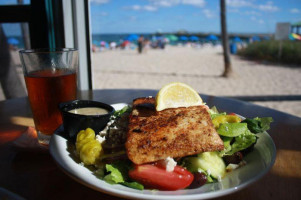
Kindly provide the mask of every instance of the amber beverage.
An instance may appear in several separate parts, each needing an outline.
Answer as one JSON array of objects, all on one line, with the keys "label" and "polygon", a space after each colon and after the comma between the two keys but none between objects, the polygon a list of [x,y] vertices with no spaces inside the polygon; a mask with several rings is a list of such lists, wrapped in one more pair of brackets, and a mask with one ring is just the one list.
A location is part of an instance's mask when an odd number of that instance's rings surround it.
[{"label": "amber beverage", "polygon": [[58,103],[64,102],[76,99],[76,73],[73,71],[62,69],[45,69],[47,70],[36,71],[32,72],[27,75],[25,75],[25,79],[29,98],[36,128],[43,133],[47,135],[51,135],[62,123],[62,120],[60,112],[58,109]]},{"label": "amber beverage", "polygon": [[35,50],[22,50],[19,52],[23,68],[24,76],[28,93],[28,97],[30,104],[36,129],[37,131],[38,141],[42,144],[48,144],[51,136],[62,123],[62,118],[58,107],[59,103],[74,100],[76,99],[77,84],[77,80],[78,54],[76,49],[37,49]]}]

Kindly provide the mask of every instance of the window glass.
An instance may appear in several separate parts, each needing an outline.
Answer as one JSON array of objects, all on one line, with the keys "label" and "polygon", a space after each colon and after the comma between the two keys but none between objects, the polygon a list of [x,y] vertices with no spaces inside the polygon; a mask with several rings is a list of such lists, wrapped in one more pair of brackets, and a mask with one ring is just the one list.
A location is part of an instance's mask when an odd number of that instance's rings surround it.
[{"label": "window glass", "polygon": [[0,0],[0,5],[10,5],[25,4],[30,4],[30,0]]},{"label": "window glass", "polygon": [[28,23],[0,23],[0,50],[1,54],[0,59],[0,92],[0,100],[11,98],[21,97],[26,95],[25,90],[25,84],[20,60],[18,52],[21,49],[30,48],[30,44],[28,28]]},{"label": "window glass", "polygon": [[[211,95],[237,97],[244,96],[253,97],[259,96],[267,100],[279,96],[296,95],[300,99],[301,91],[300,72],[301,8],[301,1],[291,0],[284,1],[276,0],[267,1],[255,0],[250,1],[236,0],[227,0],[225,5],[227,26],[229,56],[224,57],[222,44],[221,15],[221,5],[219,0],[129,0],[90,0],[90,6],[92,38],[92,65],[93,89],[123,88],[158,89],[171,82],[183,82],[193,87],[197,92]],[[280,109],[285,108],[287,112],[301,116],[300,110],[296,112],[295,107],[301,107],[300,100],[297,106],[291,106],[291,104],[267,103],[269,107]],[[232,66],[233,73],[226,78],[222,75],[230,70],[226,70],[226,66]],[[284,34],[283,41],[279,41],[276,36]],[[232,60],[230,64],[223,61],[228,59]]]}]

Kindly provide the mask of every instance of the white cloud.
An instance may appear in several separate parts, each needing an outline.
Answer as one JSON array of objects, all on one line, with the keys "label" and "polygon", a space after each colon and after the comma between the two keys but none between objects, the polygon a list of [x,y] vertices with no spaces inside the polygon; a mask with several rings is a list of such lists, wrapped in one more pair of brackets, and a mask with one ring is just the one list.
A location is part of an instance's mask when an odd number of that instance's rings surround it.
[{"label": "white cloud", "polygon": [[[170,7],[178,5],[189,5],[197,7],[204,7],[206,3],[205,0],[148,0],[150,4],[146,5],[135,5],[124,7],[124,9],[126,9],[138,11],[144,10],[145,11],[152,11],[150,12],[156,11],[161,7]],[[101,0],[104,1],[106,1],[105,0]],[[98,0],[94,0],[96,1]],[[110,0],[107,0],[108,1]]]},{"label": "white cloud", "polygon": [[254,11],[246,11],[245,13],[246,15],[250,15],[261,16],[262,14],[258,12]]},{"label": "white cloud", "polygon": [[260,10],[268,12],[275,12],[279,10],[279,9],[278,7],[274,5],[272,1],[269,1],[265,4],[259,5],[258,8]]},{"label": "white cloud", "polygon": [[180,0],[149,0],[151,4],[157,7],[169,7],[174,6],[180,3]]},{"label": "white cloud", "polygon": [[108,16],[108,13],[106,12],[101,12],[100,15],[103,16]]},{"label": "white cloud", "polygon": [[144,11],[142,10],[149,11],[156,11],[157,9],[158,8],[150,5],[141,6],[139,5],[132,5],[134,6],[124,7],[124,9],[139,11]]},{"label": "white cloud", "polygon": [[130,7],[129,8],[129,9],[136,10],[141,10],[142,7],[139,5],[134,5]]},{"label": "white cloud", "polygon": [[182,4],[190,5],[198,7],[204,7],[206,3],[205,0],[182,0]]},{"label": "white cloud", "polygon": [[228,9],[228,12],[233,13],[240,13],[239,9],[233,8],[232,9]]},{"label": "white cloud", "polygon": [[137,20],[137,16],[131,16],[127,18],[131,21],[136,21]]},{"label": "white cloud", "polygon": [[260,19],[258,19],[254,16],[253,15],[250,19],[253,21],[254,21],[260,24],[264,24],[265,23],[264,20]]},{"label": "white cloud", "polygon": [[147,5],[143,7],[145,9],[143,10],[150,11],[156,11],[157,9],[157,7],[151,5]]},{"label": "white cloud", "polygon": [[264,20],[260,19],[261,20],[258,20],[259,25],[260,24],[264,24],[265,23]]},{"label": "white cloud", "polygon": [[300,13],[300,10],[296,8],[294,8],[290,10],[290,12],[296,14],[296,13]]},{"label": "white cloud", "polygon": [[181,4],[185,5],[189,5],[197,7],[204,7],[206,3],[205,0],[149,0],[150,4],[156,7],[170,7],[175,6]]},{"label": "white cloud", "polygon": [[90,3],[101,4],[105,4],[111,1],[109,0],[90,0]]},{"label": "white cloud", "polygon": [[252,7],[253,5],[250,1],[242,0],[227,0],[226,2],[228,6],[233,7]]},{"label": "white cloud", "polygon": [[215,15],[212,11],[208,9],[205,9],[202,11],[206,18],[214,18],[215,16]]}]

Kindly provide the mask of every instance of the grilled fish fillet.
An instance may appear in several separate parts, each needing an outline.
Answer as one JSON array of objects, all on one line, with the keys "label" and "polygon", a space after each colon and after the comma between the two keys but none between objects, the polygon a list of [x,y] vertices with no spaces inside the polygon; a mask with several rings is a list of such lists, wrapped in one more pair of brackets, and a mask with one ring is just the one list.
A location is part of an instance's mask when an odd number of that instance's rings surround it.
[{"label": "grilled fish fillet", "polygon": [[155,108],[155,98],[138,98],[133,101],[133,109],[129,119],[129,124],[126,144],[127,154],[129,158],[133,163],[138,164],[148,163],[164,159],[168,157],[176,158],[196,154],[201,152],[216,151],[223,150],[224,148],[223,142],[216,131],[213,125],[209,114],[204,106],[194,106],[186,108],[182,107],[163,110],[158,112]]}]

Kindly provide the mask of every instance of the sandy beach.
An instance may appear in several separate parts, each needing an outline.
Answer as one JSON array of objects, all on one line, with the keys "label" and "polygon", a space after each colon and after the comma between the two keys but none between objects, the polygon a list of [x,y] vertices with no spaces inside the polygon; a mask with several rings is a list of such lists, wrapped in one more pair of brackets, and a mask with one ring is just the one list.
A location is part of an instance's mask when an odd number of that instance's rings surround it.
[{"label": "sandy beach", "polygon": [[[242,59],[238,56],[231,56],[233,68],[236,74],[235,78],[226,78],[220,77],[223,71],[223,59],[221,46],[212,47],[208,46],[200,48],[184,47],[183,46],[175,47],[167,46],[165,50],[151,49],[142,54],[138,54],[136,50],[109,50],[98,52],[92,54],[92,61],[93,85],[94,89],[130,88],[149,89],[159,89],[164,85],[168,83],[177,81],[186,83],[190,85],[200,93],[218,96],[251,96],[280,95],[301,95],[301,67],[296,68],[280,65],[266,64]],[[301,101],[263,101],[254,103],[292,114],[301,117]],[[17,70],[24,84],[24,82],[21,68],[19,66]],[[0,86],[0,100],[4,100],[4,97]]]},{"label": "sandy beach", "polygon": [[[301,74],[301,68],[293,68],[281,65],[276,65],[259,63],[242,59],[238,56],[231,56],[233,68],[236,74],[235,78],[226,78],[220,77],[223,71],[223,59],[221,46],[213,47],[209,46],[201,48],[181,47],[173,47],[169,46],[164,50],[149,50],[142,54],[138,55],[137,51],[131,50],[119,50],[99,52],[93,53],[92,61],[93,65],[93,84],[95,89],[114,88],[128,88],[159,89],[164,85],[170,82],[178,81],[186,83],[190,85],[200,93],[218,96],[248,96],[257,95],[261,96],[268,95],[301,95],[301,84],[300,80]],[[301,101],[276,101],[272,102],[253,102],[260,105],[272,108],[301,117]]]}]

